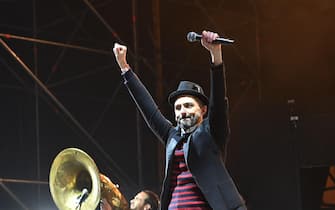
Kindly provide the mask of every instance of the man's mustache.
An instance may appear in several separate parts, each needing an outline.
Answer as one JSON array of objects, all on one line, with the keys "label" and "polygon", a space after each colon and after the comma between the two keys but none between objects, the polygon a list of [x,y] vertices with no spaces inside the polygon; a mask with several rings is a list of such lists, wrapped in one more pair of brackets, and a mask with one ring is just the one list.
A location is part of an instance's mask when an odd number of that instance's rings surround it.
[{"label": "man's mustache", "polygon": [[185,114],[181,114],[177,116],[177,120],[179,121],[180,120],[194,117],[194,114],[186,113]]}]

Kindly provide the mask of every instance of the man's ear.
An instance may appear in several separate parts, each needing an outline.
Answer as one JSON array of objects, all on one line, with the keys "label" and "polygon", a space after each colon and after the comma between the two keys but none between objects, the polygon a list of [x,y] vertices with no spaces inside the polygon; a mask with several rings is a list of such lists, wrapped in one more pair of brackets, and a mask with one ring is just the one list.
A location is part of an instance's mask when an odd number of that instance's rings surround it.
[{"label": "man's ear", "polygon": [[143,209],[146,210],[151,210],[151,205],[149,204],[145,204]]},{"label": "man's ear", "polygon": [[207,105],[205,105],[201,107],[202,115],[205,115],[207,112]]}]

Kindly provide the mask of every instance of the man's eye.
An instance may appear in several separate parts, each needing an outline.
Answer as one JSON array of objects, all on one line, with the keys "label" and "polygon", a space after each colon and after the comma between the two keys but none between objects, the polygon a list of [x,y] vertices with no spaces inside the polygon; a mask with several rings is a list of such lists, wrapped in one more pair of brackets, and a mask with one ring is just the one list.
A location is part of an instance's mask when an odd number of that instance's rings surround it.
[{"label": "man's eye", "polygon": [[185,106],[185,108],[189,108],[193,107],[193,104],[191,103],[186,103]]}]

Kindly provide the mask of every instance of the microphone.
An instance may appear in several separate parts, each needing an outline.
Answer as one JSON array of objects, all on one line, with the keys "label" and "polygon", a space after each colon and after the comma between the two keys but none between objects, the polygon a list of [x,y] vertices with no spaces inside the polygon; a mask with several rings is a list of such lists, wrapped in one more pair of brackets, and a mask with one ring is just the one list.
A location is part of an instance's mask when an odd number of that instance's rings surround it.
[{"label": "microphone", "polygon": [[[187,35],[187,39],[189,42],[193,42],[200,41],[202,37],[202,35],[200,35],[194,32],[189,32]],[[234,43],[234,40],[230,39],[228,39],[219,37],[217,38],[211,43],[216,44],[230,44]]]},{"label": "microphone", "polygon": [[79,206],[80,209],[82,203],[85,201],[88,196],[88,194],[89,194],[87,189],[85,187],[81,192],[81,193],[77,198],[75,202],[76,202],[76,210]]}]

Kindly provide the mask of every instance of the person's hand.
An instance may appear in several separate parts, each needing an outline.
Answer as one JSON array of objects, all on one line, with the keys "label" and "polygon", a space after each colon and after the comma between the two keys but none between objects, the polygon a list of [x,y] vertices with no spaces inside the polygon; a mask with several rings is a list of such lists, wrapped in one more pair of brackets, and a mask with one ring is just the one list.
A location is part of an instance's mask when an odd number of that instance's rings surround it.
[{"label": "person's hand", "polygon": [[103,210],[113,210],[112,206],[110,205],[106,199],[107,198],[103,198],[100,203],[100,209]]},{"label": "person's hand", "polygon": [[126,58],[127,52],[127,47],[123,45],[121,45],[117,43],[115,43],[114,46],[113,51],[117,62],[122,72],[125,72],[129,70],[130,68],[130,67],[127,62]]},{"label": "person's hand", "polygon": [[215,39],[219,37],[220,36],[216,33],[204,30],[203,32],[202,30],[202,37],[201,42],[202,46],[206,48],[210,53],[211,54],[212,62],[215,65],[217,65],[222,63],[222,57],[221,44],[216,44],[212,43]]}]

